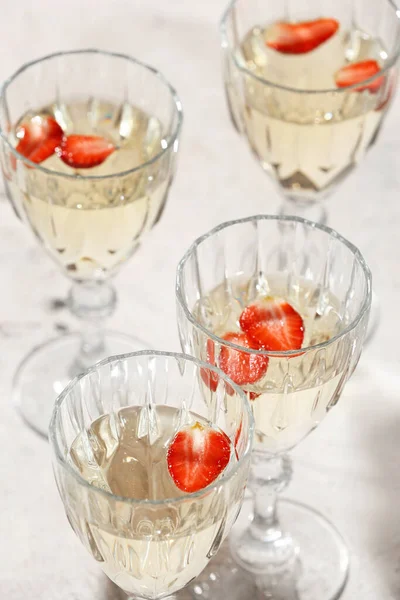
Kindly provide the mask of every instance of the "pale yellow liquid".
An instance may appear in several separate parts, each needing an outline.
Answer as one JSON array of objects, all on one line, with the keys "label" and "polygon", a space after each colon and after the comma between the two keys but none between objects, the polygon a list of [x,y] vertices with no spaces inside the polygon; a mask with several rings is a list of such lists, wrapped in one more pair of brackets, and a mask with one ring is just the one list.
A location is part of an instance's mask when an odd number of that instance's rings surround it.
[{"label": "pale yellow liquid", "polygon": [[157,160],[154,164],[133,173],[122,175],[122,173],[142,165],[153,158],[168,146],[168,140],[164,139],[161,123],[138,108],[124,103],[123,107],[104,102],[91,100],[63,105],[52,105],[40,110],[37,114],[49,114],[57,119],[66,134],[100,135],[114,144],[117,149],[101,165],[88,169],[74,169],[67,165],[55,154],[41,163],[42,167],[62,173],[87,177],[116,175],[107,179],[81,180],[47,174],[37,169],[29,169],[20,162],[16,176],[8,183],[14,204],[19,212],[25,215],[36,235],[55,259],[64,267],[70,277],[82,280],[104,279],[127,260],[137,248],[141,238],[158,220],[165,202],[170,178],[170,171],[167,162],[170,156]]},{"label": "pale yellow liquid", "polygon": [[[367,91],[359,92],[305,94],[300,92],[283,90],[270,85],[266,85],[249,75],[243,75],[243,90],[232,84],[232,77],[227,73],[227,92],[234,120],[242,122],[245,134],[252,150],[265,169],[273,176],[288,195],[299,199],[310,200],[323,196],[356,166],[374,141],[385,111],[379,109],[380,96]],[[352,33],[339,31],[330,39],[309,53],[296,55],[282,54],[266,46],[270,30],[257,27],[248,32],[237,55],[237,59],[248,70],[270,83],[301,90],[327,90],[336,88],[335,72],[348,63],[373,58],[383,67],[388,55],[379,42],[358,31]]]},{"label": "pale yellow liquid", "polygon": [[[80,514],[84,497],[68,504],[71,508],[69,518],[75,530],[108,576],[125,591],[140,597],[155,598],[177,591],[198,575],[219,547],[228,532],[239,510],[242,490],[238,489],[232,496],[211,492],[204,498],[144,506],[120,502],[102,503],[93,495],[87,503],[90,508],[88,521]],[[118,495],[137,500],[164,500],[188,496],[175,486],[167,467],[167,449],[174,436],[182,425],[183,411],[167,406],[156,406],[151,409],[135,407],[124,408],[115,415],[106,415],[93,422],[87,434],[81,434],[72,445],[70,455],[72,464],[89,483]],[[221,476],[226,475],[236,461],[236,453],[231,451],[231,462]],[[203,420],[189,413],[184,418],[185,423]]]},{"label": "pale yellow liquid", "polygon": [[[257,382],[243,386],[244,391],[261,394],[251,402],[256,426],[256,448],[273,454],[289,450],[315,428],[338,398],[346,369],[337,345],[288,358],[270,357],[266,374]],[[208,329],[220,337],[229,331],[240,332],[239,320],[241,313],[246,306],[267,295],[286,298],[289,302],[302,316],[305,330],[303,347],[312,346],[329,340],[344,327],[337,299],[325,291],[317,289],[304,281],[290,282],[280,275],[271,275],[257,280],[257,284],[242,277],[232,278],[227,283],[216,288],[199,302],[195,309],[196,316]],[[197,348],[197,352],[205,360],[202,348]],[[219,351],[217,347],[216,352],[217,363]],[[229,411],[229,398],[226,405]]]}]

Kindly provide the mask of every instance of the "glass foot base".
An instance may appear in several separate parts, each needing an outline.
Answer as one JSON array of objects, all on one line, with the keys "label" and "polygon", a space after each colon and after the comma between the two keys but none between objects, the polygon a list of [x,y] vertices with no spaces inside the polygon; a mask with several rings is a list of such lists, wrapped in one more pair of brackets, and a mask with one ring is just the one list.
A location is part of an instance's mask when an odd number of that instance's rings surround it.
[{"label": "glass foot base", "polygon": [[[25,422],[36,432],[46,438],[48,427],[55,399],[71,379],[71,370],[78,353],[81,340],[80,335],[76,333],[67,335],[54,339],[35,348],[21,363],[14,377],[13,386],[13,400]],[[106,331],[105,336],[105,348],[104,357],[138,351],[148,347],[144,342],[116,332]]]},{"label": "glass foot base", "polygon": [[282,571],[250,573],[235,562],[230,549],[235,547],[235,541],[246,529],[251,518],[252,503],[251,499],[245,499],[241,512],[228,540],[224,544],[220,551],[191,586],[191,596],[197,600],[217,600],[225,598],[232,600],[260,600],[264,599],[275,600],[337,600],[345,588],[349,570],[349,553],[342,537],[331,523],[315,510],[300,503],[284,499],[279,501],[279,518],[284,531],[290,532],[297,549],[297,564],[289,571]]}]

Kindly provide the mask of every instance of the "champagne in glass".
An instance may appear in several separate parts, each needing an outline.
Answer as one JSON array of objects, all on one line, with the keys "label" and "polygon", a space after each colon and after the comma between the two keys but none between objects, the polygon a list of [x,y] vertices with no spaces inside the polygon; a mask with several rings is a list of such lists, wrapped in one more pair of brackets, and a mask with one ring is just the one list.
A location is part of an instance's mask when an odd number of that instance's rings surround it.
[{"label": "champagne in glass", "polygon": [[394,4],[389,0],[379,0],[372,5],[368,0],[353,2],[328,0],[323,6],[315,0],[279,1],[275,3],[263,3],[256,0],[234,0],[224,14],[221,26],[225,86],[228,104],[234,127],[242,134],[260,165],[274,180],[283,199],[281,214],[304,216],[318,222],[325,222],[327,217],[322,201],[353,171],[376,140],[396,89],[397,64],[400,48],[400,20]]},{"label": "champagne in glass", "polygon": [[67,306],[83,323],[82,334],[71,333],[45,343],[33,351],[21,364],[14,379],[14,400],[26,422],[40,434],[46,435],[54,400],[72,377],[104,357],[140,349],[146,343],[122,333],[104,331],[104,321],[115,311],[116,295],[111,279],[139,247],[146,234],[159,220],[163,212],[175,171],[182,119],[182,108],[174,89],[156,70],[128,56],[93,50],[85,50],[54,54],[25,65],[4,83],[0,98],[1,162],[7,194],[17,214],[29,227],[39,242],[72,283]]},{"label": "champagne in glass", "polygon": [[[291,467],[287,453],[315,429],[340,398],[346,383],[358,363],[367,327],[371,298],[371,278],[369,270],[359,250],[332,229],[295,217],[262,216],[224,223],[195,241],[179,264],[177,278],[178,325],[183,350],[218,367],[247,393],[255,419],[255,442],[249,486],[253,497],[247,499],[230,538],[230,550],[211,565],[194,589],[198,597],[212,599],[228,589],[232,599],[257,597],[256,585],[271,599],[294,598],[298,600],[337,599],[343,589],[348,576],[349,554],[341,536],[332,524],[316,511],[296,502],[277,500],[278,494],[290,483]],[[212,372],[206,369],[201,372],[204,389],[211,393],[220,383]]]},{"label": "champagne in glass", "polygon": [[[212,394],[204,395],[200,373],[207,366],[192,357],[150,351],[106,359],[69,384],[57,401],[50,427],[50,437],[53,450],[55,475],[70,525],[86,548],[109,578],[133,599],[154,600],[172,596],[197,576],[217,552],[229,531],[240,509],[249,468],[253,431],[252,413],[245,394],[219,370],[211,368],[221,383]],[[232,392],[228,397],[227,385]],[[227,402],[232,409],[227,412]]]},{"label": "champagne in glass", "polygon": [[[62,268],[67,276],[76,281],[104,280],[113,275],[138,248],[141,238],[157,221],[162,211],[169,182],[168,169],[159,174],[159,165],[148,165],[146,169],[140,167],[145,163],[151,163],[168,146],[169,140],[164,137],[162,124],[157,117],[148,115],[140,108],[127,103],[119,105],[90,98],[85,102],[56,103],[30,110],[17,123],[13,132],[16,149],[20,146],[18,135],[32,127],[32,121],[51,119],[63,123],[62,134],[69,137],[72,152],[62,146],[40,163],[46,170],[28,170],[25,176],[26,193],[21,194],[16,176],[7,181],[9,193],[20,213],[24,213],[32,230],[53,258]],[[92,153],[88,136],[96,136],[95,143],[104,145],[104,154],[111,152],[101,163],[90,166],[90,160],[99,161],[99,152]],[[108,178],[117,173],[123,174],[114,180],[112,190]],[[76,177],[91,177],[90,181],[77,182]],[[55,172],[64,175],[56,179]]]}]

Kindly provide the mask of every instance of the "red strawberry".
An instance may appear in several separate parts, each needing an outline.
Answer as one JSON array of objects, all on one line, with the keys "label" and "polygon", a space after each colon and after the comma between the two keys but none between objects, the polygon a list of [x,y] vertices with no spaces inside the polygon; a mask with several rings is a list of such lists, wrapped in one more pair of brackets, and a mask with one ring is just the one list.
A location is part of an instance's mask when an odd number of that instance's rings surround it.
[{"label": "red strawberry", "polygon": [[231,444],[227,435],[223,432],[196,422],[194,425],[188,426],[177,433],[170,445],[167,454],[168,470],[175,484],[180,490],[190,493],[203,489],[214,481],[223,471],[229,463],[231,451]]},{"label": "red strawberry", "polygon": [[[337,87],[342,88],[362,82],[372,77],[381,71],[381,68],[376,60],[366,60],[355,63],[352,63],[341,68],[335,75],[335,80]],[[373,82],[356,88],[355,91],[360,92],[368,90],[372,93],[377,92],[384,82],[384,76],[376,78]]]},{"label": "red strawberry", "polygon": [[77,135],[71,135],[64,138],[58,153],[62,161],[74,168],[89,168],[100,165],[108,156],[114,152],[115,148],[113,144],[99,136]]},{"label": "red strawberry", "polygon": [[[234,444],[236,451],[242,433],[243,425],[243,418],[240,422],[240,424],[236,432]],[[237,451],[236,454],[237,458],[239,458],[237,454]]]},{"label": "red strawberry", "polygon": [[[266,373],[269,358],[265,356],[252,354],[232,349],[222,345],[220,356],[219,367],[238,385],[243,385],[247,383],[253,383],[259,380]],[[233,342],[246,348],[250,348],[257,349],[249,340],[245,334],[231,332],[224,335],[221,339]],[[217,374],[210,370],[202,368],[200,372],[201,377],[204,382],[212,391],[216,391],[219,379]],[[211,339],[207,339],[207,361],[215,367],[215,348],[214,343]],[[226,392],[230,395],[234,394],[233,388],[228,384],[226,384]],[[249,392],[250,401],[255,399],[260,395],[254,392]]]},{"label": "red strawberry", "polygon": [[52,118],[48,116],[44,116],[36,115],[29,120],[18,127],[16,134],[19,141],[16,147],[16,151],[33,162],[38,164],[50,157],[59,145],[63,137],[63,131],[57,122]]},{"label": "red strawberry", "polygon": [[388,75],[389,81],[384,97],[376,108],[375,110],[378,111],[382,110],[389,104],[393,97],[397,87],[397,72],[393,72]]},{"label": "red strawberry", "polygon": [[310,52],[334,35],[339,28],[339,24],[337,20],[329,18],[322,18],[311,21],[307,21],[295,23],[279,22],[274,25],[270,30],[271,35],[266,43],[267,46],[281,53],[288,54],[301,54]]},{"label": "red strawberry", "polygon": [[[224,345],[221,348],[219,363],[220,368],[238,385],[243,385],[257,382],[265,373],[267,369],[269,360],[267,356],[260,355],[239,351]],[[251,342],[247,335],[243,333],[231,333],[224,334],[223,339],[248,349],[256,349],[255,345]]]},{"label": "red strawberry", "polygon": [[[260,396],[260,394],[252,391],[248,392],[249,391],[244,390],[246,394],[247,394],[250,401],[254,401],[256,399]],[[232,396],[234,393],[234,389],[228,384],[226,384],[226,390],[228,394]]]},{"label": "red strawberry", "polygon": [[[200,375],[202,379],[207,386],[211,391],[215,392],[217,388],[219,379],[218,375],[213,371],[206,369],[202,368],[200,371]],[[213,341],[211,339],[207,339],[207,362],[215,367],[215,349]],[[233,394],[232,387],[231,389]]]},{"label": "red strawberry", "polygon": [[282,299],[270,297],[268,297],[261,301],[247,307],[242,313],[240,317],[240,326],[245,331],[252,343],[266,350],[275,351],[285,351],[301,348],[304,336],[304,327],[302,317],[289,303]]}]

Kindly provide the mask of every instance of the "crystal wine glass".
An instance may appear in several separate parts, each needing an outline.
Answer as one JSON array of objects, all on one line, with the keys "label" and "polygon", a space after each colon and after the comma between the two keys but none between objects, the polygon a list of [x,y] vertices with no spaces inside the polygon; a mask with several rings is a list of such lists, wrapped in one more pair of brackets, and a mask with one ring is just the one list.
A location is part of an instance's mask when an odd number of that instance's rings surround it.
[{"label": "crystal wine glass", "polygon": [[154,226],[161,217],[174,173],[182,120],[182,108],[175,91],[162,75],[154,69],[128,56],[95,50],[82,50],[51,55],[23,66],[3,86],[0,99],[0,126],[2,167],[7,194],[16,212],[26,223],[72,283],[68,301],[69,310],[84,323],[83,334],[64,335],[37,348],[22,362],[14,381],[14,397],[26,422],[41,434],[46,435],[54,400],[72,377],[107,355],[124,353],[143,348],[143,342],[123,334],[103,330],[104,319],[113,313],[116,303],[116,294],[110,280],[138,248],[144,234]]},{"label": "crystal wine glass", "polygon": [[[133,599],[154,600],[174,594],[195,578],[215,554],[229,531],[240,509],[249,468],[253,433],[253,418],[246,395],[217,369],[209,369],[219,380],[218,389],[205,391],[200,374],[206,365],[193,358],[178,354],[144,351],[104,360],[71,382],[57,400],[50,426],[50,439],[53,451],[55,477],[70,525],[86,548],[111,580]],[[220,460],[221,440],[228,450],[224,468],[216,477],[202,480]],[[179,463],[170,451],[182,435],[187,436],[179,448]],[[191,434],[193,430],[193,446],[189,448]]]},{"label": "crystal wine glass", "polygon": [[225,89],[232,122],[239,133],[245,137],[253,154],[262,167],[275,180],[283,201],[281,214],[294,214],[322,223],[326,222],[326,211],[322,202],[356,167],[376,140],[396,88],[396,66],[400,49],[400,14],[392,0],[355,0],[328,0],[321,5],[320,0],[280,0],[273,2],[254,0],[233,0],[224,14],[221,25]]},{"label": "crystal wine glass", "polygon": [[[219,598],[221,581],[233,600],[256,597],[255,585],[271,600],[295,600],[336,599],[345,585],[348,571],[348,552],[339,533],[322,515],[300,503],[277,499],[277,495],[288,485],[291,477],[291,465],[287,453],[314,429],[337,402],[360,357],[368,321],[371,299],[371,278],[369,270],[358,249],[330,228],[296,217],[266,216],[262,215],[222,224],[194,242],[179,264],[177,275],[178,326],[183,350],[211,364],[216,364],[248,394],[255,418],[255,442],[249,486],[253,499],[247,499],[231,536],[230,554],[214,564],[193,591],[200,598]],[[206,387],[213,389],[219,381],[205,371],[202,378]]]}]

